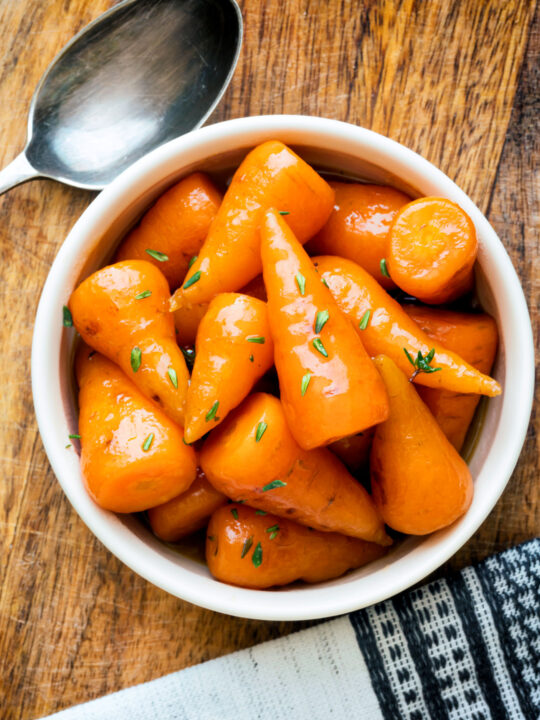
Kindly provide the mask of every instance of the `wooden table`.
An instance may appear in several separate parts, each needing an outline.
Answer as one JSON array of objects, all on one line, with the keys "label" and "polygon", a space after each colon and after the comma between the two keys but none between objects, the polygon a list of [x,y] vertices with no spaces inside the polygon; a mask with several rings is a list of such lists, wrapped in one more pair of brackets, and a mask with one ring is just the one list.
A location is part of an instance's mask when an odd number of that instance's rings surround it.
[{"label": "wooden table", "polygon": [[[299,113],[327,116],[359,124],[385,134],[421,153],[454,179],[485,212],[505,244],[518,271],[538,331],[540,288],[538,229],[532,228],[540,213],[535,163],[538,159],[538,59],[540,26],[534,2],[523,0],[243,0],[246,39],[233,81],[211,122],[257,113]],[[36,428],[30,387],[30,348],[35,312],[41,287],[62,240],[93,195],[45,180],[22,185],[0,198],[1,290],[1,442],[2,480],[0,486],[1,563],[0,568],[0,715],[4,718],[33,718],[298,629],[302,623],[270,623],[235,619],[203,610],[165,594],[128,570],[95,539],[69,505],[50,468]],[[1,75],[0,90],[0,166],[6,165],[24,146],[27,111],[32,92],[48,62],[74,33],[114,3],[108,0],[0,0]],[[519,464],[500,503],[479,531],[448,565],[453,570],[539,534],[538,446],[539,418],[535,415]]]}]

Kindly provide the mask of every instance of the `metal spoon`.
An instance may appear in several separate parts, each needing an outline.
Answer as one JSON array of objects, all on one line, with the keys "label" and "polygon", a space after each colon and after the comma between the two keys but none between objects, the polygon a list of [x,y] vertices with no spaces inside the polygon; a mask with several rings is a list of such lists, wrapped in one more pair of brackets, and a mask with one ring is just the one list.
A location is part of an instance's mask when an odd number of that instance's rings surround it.
[{"label": "metal spoon", "polygon": [[237,61],[242,39],[242,17],[235,0],[124,0],[84,28],[55,58],[43,76],[34,94],[29,111],[27,146],[0,174],[0,194],[20,183],[39,177],[51,178],[77,187],[100,190],[137,159],[164,142],[198,127],[206,120],[222,96],[231,78]]}]

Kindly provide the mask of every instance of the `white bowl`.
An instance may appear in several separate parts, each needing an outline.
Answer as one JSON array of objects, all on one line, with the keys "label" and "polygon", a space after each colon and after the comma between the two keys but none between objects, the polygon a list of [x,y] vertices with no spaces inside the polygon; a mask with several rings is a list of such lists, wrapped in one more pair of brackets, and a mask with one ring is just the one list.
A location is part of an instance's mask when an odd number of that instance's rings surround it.
[{"label": "white bowl", "polygon": [[[73,227],[54,262],[44,288],[37,313],[32,350],[32,380],[35,409],[43,443],[53,469],[71,503],[89,528],[114,554],[137,573],[173,595],[209,609],[243,617],[271,620],[298,620],[337,615],[381,601],[418,582],[446,561],[470,538],[491,511],[505,487],[517,461],[526,434],[533,394],[534,354],[530,321],[521,286],[507,253],[491,226],[470,199],[445,175],[423,158],[394,141],[367,130],[330,119],[298,116],[263,116],[233,120],[200,129],[165,144],[129,167],[96,198]],[[424,538],[409,538],[392,550],[385,558],[333,581],[268,591],[256,591],[225,585],[213,579],[204,565],[178,553],[156,539],[134,516],[119,516],[99,508],[88,496],[82,480],[77,452],[66,446],[68,435],[77,431],[77,417],[71,365],[74,332],[62,327],[62,308],[79,281],[109,260],[118,241],[145,210],[169,185],[196,169],[219,173],[236,166],[248,149],[267,139],[279,139],[292,146],[307,160],[317,167],[396,186],[412,194],[444,196],[457,202],[474,220],[479,238],[477,288],[485,309],[496,318],[501,338],[494,374],[503,387],[503,395],[488,402],[484,422],[468,461],[475,481],[475,495],[468,513],[451,527]]]}]

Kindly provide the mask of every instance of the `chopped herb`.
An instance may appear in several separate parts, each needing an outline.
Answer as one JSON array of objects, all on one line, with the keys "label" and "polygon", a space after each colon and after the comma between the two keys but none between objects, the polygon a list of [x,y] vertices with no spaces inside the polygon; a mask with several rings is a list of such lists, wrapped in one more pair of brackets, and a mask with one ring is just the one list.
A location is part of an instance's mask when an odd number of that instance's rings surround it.
[{"label": "chopped herb", "polygon": [[245,500],[237,500],[236,502],[239,504],[244,504],[245,502]]},{"label": "chopped herb", "polygon": [[198,257],[199,256],[195,255],[189,260],[188,267],[189,270],[196,261]]},{"label": "chopped herb", "polygon": [[274,532],[270,534],[269,539],[272,540],[276,538],[278,533],[279,532],[275,531]]},{"label": "chopped herb", "polygon": [[308,372],[303,376],[301,384],[301,395],[304,396],[308,388],[310,381],[311,377],[311,373]]},{"label": "chopped herb", "polygon": [[254,551],[252,556],[252,560],[253,564],[256,568],[260,566],[262,562],[263,553],[261,543],[259,542],[256,547]]},{"label": "chopped herb", "polygon": [[260,423],[259,421],[257,428],[255,442],[259,442],[264,434],[267,428],[267,423],[263,421],[261,421]]},{"label": "chopped herb", "polygon": [[359,328],[362,330],[366,329],[370,318],[371,310],[368,309],[363,315],[359,324]]},{"label": "chopped herb", "polygon": [[213,419],[216,419],[216,415],[219,404],[219,401],[215,401],[212,406],[208,413],[206,415],[206,420],[207,422]]},{"label": "chopped herb", "polygon": [[283,216],[286,215],[290,214],[290,211],[279,211],[279,214]]},{"label": "chopped herb", "polygon": [[231,513],[232,515],[235,520],[238,520],[239,516],[238,517],[238,512],[236,508],[232,508],[231,511]]},{"label": "chopped herb", "polygon": [[144,441],[142,448],[144,452],[147,452],[150,448],[153,442],[154,438],[154,433],[150,433]]},{"label": "chopped herb", "polygon": [[287,483],[281,480],[277,479],[262,487],[262,491],[265,492],[279,487],[283,487],[287,485]]},{"label": "chopped herb", "polygon": [[325,278],[322,278],[321,280],[324,285],[329,289],[329,286]]},{"label": "chopped herb", "polygon": [[254,357],[252,353],[249,357],[250,362],[254,362]]},{"label": "chopped herb", "polygon": [[194,364],[195,358],[195,349],[190,347],[180,347],[181,350],[187,365],[189,369],[192,369]]},{"label": "chopped herb", "polygon": [[201,275],[201,271],[200,270],[196,272],[184,283],[183,288],[186,289],[190,287],[194,284],[200,279]]},{"label": "chopped herb", "polygon": [[270,538],[271,540],[275,538],[280,529],[279,525],[277,524],[276,524],[266,529],[266,533],[270,533]]},{"label": "chopped herb", "polygon": [[267,514],[267,512],[263,510],[256,510],[255,513],[257,515],[261,515],[263,516]]},{"label": "chopped herb", "polygon": [[300,293],[303,297],[305,294],[305,287],[306,281],[304,276],[299,272],[298,272],[295,277]]},{"label": "chopped herb", "polygon": [[155,250],[149,249],[145,249],[146,253],[156,260],[160,262],[165,262],[169,260],[169,257],[165,254],[161,252]]},{"label": "chopped herb", "polygon": [[73,322],[72,315],[68,307],[64,305],[63,308],[63,326],[67,327],[71,327],[73,326]]},{"label": "chopped herb", "polygon": [[325,357],[328,357],[328,354],[320,338],[315,338],[312,342],[313,347],[322,355]]},{"label": "chopped herb", "polygon": [[80,439],[81,437],[81,435],[79,434],[69,434],[69,439]]},{"label": "chopped herb", "polygon": [[142,355],[140,348],[136,346],[132,349],[131,354],[131,365],[133,372],[137,372],[140,368]]},{"label": "chopped herb", "polygon": [[380,270],[382,275],[390,279],[390,275],[387,268],[387,263],[385,258],[380,259]]},{"label": "chopped herb", "polygon": [[178,383],[177,374],[174,368],[168,368],[167,373],[172,384],[175,388],[178,388]]},{"label": "chopped herb", "polygon": [[247,338],[247,341],[253,343],[260,344],[264,344],[265,342],[265,337],[261,336],[254,336],[256,337],[251,337]]},{"label": "chopped herb", "polygon": [[143,299],[152,295],[152,292],[149,290],[145,290],[135,296],[135,299],[138,300]]},{"label": "chopped herb", "polygon": [[66,446],[65,444],[65,449],[71,448],[71,444],[67,444]]},{"label": "chopped herb", "polygon": [[250,536],[244,543],[242,548],[241,555],[241,559],[243,559],[248,552],[251,547],[253,543],[253,536]]},{"label": "chopped herb", "polygon": [[413,366],[415,370],[409,379],[411,383],[420,372],[424,372],[428,374],[441,370],[441,367],[432,367],[430,364],[434,358],[435,352],[435,348],[432,348],[424,358],[419,350],[416,359],[412,357],[406,348],[403,348],[408,360]]},{"label": "chopped herb", "polygon": [[316,316],[315,327],[315,333],[319,334],[329,319],[329,313],[327,309],[322,311],[318,311]]}]

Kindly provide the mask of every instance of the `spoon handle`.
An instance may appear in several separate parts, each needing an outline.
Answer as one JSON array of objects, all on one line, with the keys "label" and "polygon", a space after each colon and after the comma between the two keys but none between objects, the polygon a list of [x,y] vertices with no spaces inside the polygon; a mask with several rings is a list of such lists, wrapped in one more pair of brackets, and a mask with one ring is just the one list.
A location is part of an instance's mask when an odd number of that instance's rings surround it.
[{"label": "spoon handle", "polygon": [[23,150],[7,167],[0,171],[0,195],[12,188],[26,181],[40,177],[40,173],[29,163]]}]

